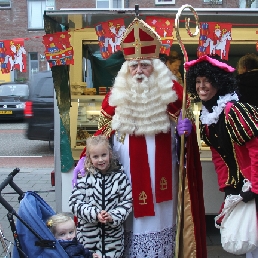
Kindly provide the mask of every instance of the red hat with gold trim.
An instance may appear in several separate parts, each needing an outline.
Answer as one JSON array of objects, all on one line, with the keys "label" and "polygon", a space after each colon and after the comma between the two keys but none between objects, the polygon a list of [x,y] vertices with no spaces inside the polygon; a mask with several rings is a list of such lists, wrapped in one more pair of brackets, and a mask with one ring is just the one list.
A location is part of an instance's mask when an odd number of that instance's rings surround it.
[{"label": "red hat with gold trim", "polygon": [[123,52],[126,60],[138,59],[159,58],[160,49],[161,45],[161,39],[159,35],[146,23],[142,20],[141,20],[136,17],[128,27],[123,35],[121,42],[121,49]]}]

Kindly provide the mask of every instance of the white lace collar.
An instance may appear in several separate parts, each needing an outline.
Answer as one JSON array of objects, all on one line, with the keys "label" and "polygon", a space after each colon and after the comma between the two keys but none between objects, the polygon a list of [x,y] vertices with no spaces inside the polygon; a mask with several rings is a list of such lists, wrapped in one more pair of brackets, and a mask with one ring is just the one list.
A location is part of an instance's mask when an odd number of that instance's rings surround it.
[{"label": "white lace collar", "polygon": [[212,107],[213,111],[212,113],[209,113],[205,106],[202,105],[202,112],[200,118],[202,124],[210,125],[214,123],[216,124],[218,122],[219,116],[224,109],[226,105],[228,102],[233,100],[237,101],[239,100],[237,94],[235,93],[233,94],[227,94],[224,96],[220,96],[218,100],[217,101],[217,106],[214,106]]}]

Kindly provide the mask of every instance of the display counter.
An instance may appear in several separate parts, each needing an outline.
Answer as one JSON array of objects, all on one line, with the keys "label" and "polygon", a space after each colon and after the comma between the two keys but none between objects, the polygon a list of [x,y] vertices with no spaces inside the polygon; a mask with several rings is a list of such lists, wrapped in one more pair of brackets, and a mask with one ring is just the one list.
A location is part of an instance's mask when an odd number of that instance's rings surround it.
[{"label": "display counter", "polygon": [[80,155],[85,146],[87,138],[93,135],[96,131],[98,127],[98,121],[99,115],[101,108],[101,104],[104,97],[103,95],[72,95],[71,100],[70,119],[71,141],[72,152],[74,160],[79,160]]}]

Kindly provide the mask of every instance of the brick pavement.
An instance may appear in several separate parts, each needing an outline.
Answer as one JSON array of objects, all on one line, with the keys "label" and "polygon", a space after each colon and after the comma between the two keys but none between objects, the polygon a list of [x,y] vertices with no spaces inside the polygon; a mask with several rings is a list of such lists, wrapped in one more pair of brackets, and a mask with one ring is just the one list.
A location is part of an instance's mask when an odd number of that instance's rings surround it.
[{"label": "brick pavement", "polygon": [[[14,181],[18,186],[20,188],[25,192],[29,190],[32,191],[42,191],[38,194],[55,210],[56,206],[55,197],[54,187],[51,187],[50,174],[53,168],[42,168],[38,169],[34,168],[21,168],[21,171],[15,176]],[[226,252],[221,248],[219,230],[214,227],[214,223],[213,216],[206,216],[207,234],[207,242],[208,258],[235,258],[233,257],[244,258],[246,255],[240,256],[233,255]],[[6,216],[8,211],[0,204],[0,222],[3,228],[4,233],[7,239],[13,241],[12,233],[10,229],[9,223]],[[10,204],[17,211],[19,206],[18,199],[17,201],[18,195],[16,194],[11,194],[15,191],[8,186],[2,191],[2,195]],[[0,169],[0,183],[4,181],[4,180],[11,171],[12,173],[12,169]],[[0,243],[0,257],[4,257],[3,253],[3,249]]]}]

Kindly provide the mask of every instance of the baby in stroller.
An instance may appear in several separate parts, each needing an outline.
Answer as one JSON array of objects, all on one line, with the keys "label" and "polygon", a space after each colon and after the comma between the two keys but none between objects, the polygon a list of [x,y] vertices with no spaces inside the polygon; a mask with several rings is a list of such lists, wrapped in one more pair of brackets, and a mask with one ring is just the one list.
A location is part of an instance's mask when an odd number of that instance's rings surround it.
[{"label": "baby in stroller", "polygon": [[[67,258],[72,257],[67,253],[68,247],[64,247],[62,241],[58,240],[47,225],[47,221],[56,214],[52,208],[35,192],[28,191],[24,195],[23,199],[21,200],[18,214],[14,215],[18,218],[16,222],[16,232],[18,232],[19,240],[15,245],[13,251],[13,258],[31,258],[29,257],[45,258],[49,257],[54,258]],[[79,255],[77,256],[72,256],[77,258],[88,257],[99,257],[97,256],[87,256]],[[71,220],[73,223],[73,231],[74,229],[74,223],[72,219]],[[71,241],[72,245],[76,242]],[[77,241],[78,246],[80,245]]]},{"label": "baby in stroller", "polygon": [[46,224],[49,229],[53,234],[55,238],[59,241],[60,244],[66,252],[71,258],[75,257],[80,258],[101,258],[98,254],[90,252],[88,249],[84,248],[84,246],[80,243],[78,241],[76,237],[76,227],[74,221],[70,215],[69,213],[59,213],[57,214],[52,216],[47,220]]},{"label": "baby in stroller", "polygon": [[[7,216],[10,223],[10,227],[14,238],[14,243],[6,239],[1,239],[9,242],[10,245],[3,251],[7,252],[5,257],[20,258],[67,258],[71,257],[75,258],[92,257],[100,258],[100,256],[89,252],[75,239],[73,237],[76,233],[75,223],[68,213],[63,215],[68,215],[68,218],[64,221],[60,215],[56,213],[36,192],[31,191],[23,192],[13,180],[15,176],[19,173],[20,169],[16,167],[0,185],[0,203],[6,208],[8,212]],[[4,198],[2,195],[2,190],[9,185],[19,196],[20,205],[18,213],[15,210]],[[71,245],[73,252],[78,247],[78,255],[70,256],[69,252]],[[72,238],[67,238],[65,237],[65,232],[71,232]],[[13,254],[10,249],[12,243],[13,245]],[[60,218],[59,222],[55,222],[55,218]],[[68,230],[62,233],[60,229]],[[68,242],[61,239],[71,239]],[[59,228],[55,226],[59,223]],[[82,256],[85,252],[86,256]],[[66,221],[67,223],[62,223]]]}]

